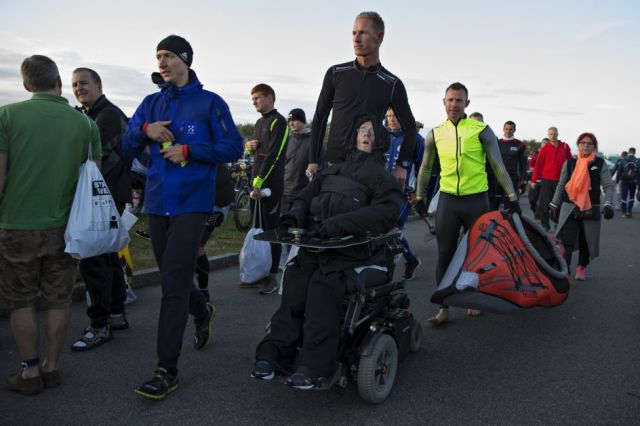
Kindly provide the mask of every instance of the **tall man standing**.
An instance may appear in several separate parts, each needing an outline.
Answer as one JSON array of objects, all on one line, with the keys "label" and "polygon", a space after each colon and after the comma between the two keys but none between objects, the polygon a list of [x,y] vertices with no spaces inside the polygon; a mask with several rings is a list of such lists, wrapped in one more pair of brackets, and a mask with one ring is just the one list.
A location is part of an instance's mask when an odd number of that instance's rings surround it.
[{"label": "tall man standing", "polygon": [[136,393],[152,399],[161,399],[178,388],[177,365],[189,312],[193,315],[196,328],[194,339],[194,349],[204,349],[209,342],[215,309],[192,283],[199,245],[207,217],[213,212],[215,196],[216,164],[236,161],[242,153],[242,142],[227,105],[219,95],[205,90],[192,69],[193,51],[187,39],[172,34],[158,43],[156,56],[159,73],[152,73],[152,80],[161,90],[146,97],[131,119],[122,143],[123,154],[130,159],[139,155],[148,145],[152,159],[147,175],[145,210],[148,214],[149,228],[154,255],[161,273],[162,297],[159,319],[157,345],[158,364],[154,377],[136,389]]},{"label": "tall man standing", "polygon": [[308,171],[313,174],[317,172],[320,152],[323,142],[329,115],[332,110],[332,118],[326,150],[326,159],[329,164],[345,160],[348,146],[344,145],[350,128],[356,116],[367,113],[373,114],[378,123],[382,123],[388,107],[391,106],[401,126],[405,131],[406,140],[401,149],[393,174],[402,188],[415,150],[416,132],[415,121],[409,105],[405,88],[401,80],[383,67],[380,62],[379,52],[385,33],[384,21],[376,12],[362,12],[356,16],[353,31],[353,46],[356,57],[354,61],[332,66],[326,72],[317,104],[312,126],[311,146]]},{"label": "tall man standing", "polygon": [[[24,88],[34,94],[30,100],[4,106],[0,110],[0,303],[10,310],[10,323],[22,362],[22,370],[7,378],[6,385],[10,390],[30,395],[59,385],[58,356],[67,332],[71,297],[76,271],[76,263],[65,251],[64,233],[77,185],[79,167],[87,159],[90,146],[93,158],[101,157],[100,134],[94,122],[75,111],[61,95],[62,84],[57,66],[49,57],[34,55],[24,60],[21,67]],[[46,311],[45,339],[47,355],[41,361],[38,345],[39,339],[35,305],[40,291]]]},{"label": "tall man standing", "polygon": [[[286,148],[288,129],[285,118],[274,108],[275,98],[275,92],[269,85],[261,83],[252,88],[251,93],[252,102],[257,112],[261,113],[261,118],[256,122],[255,127],[254,139],[246,142],[245,147],[248,152],[255,156],[252,174],[251,210],[252,216],[259,202],[260,210],[260,224],[265,231],[277,228],[280,215],[280,203],[283,192]],[[253,283],[241,283],[241,287],[249,288],[257,286],[261,286],[260,294],[272,294],[277,288],[277,282],[274,275],[278,272],[282,246],[278,244],[270,243],[271,263],[270,274],[263,280]],[[267,197],[262,197],[262,188],[268,188],[272,193]]]},{"label": "tall man standing", "polygon": [[[555,126],[548,129],[548,135],[549,141],[540,150],[531,178],[531,188],[534,189],[540,184],[540,188],[538,198],[538,212],[542,226],[548,231],[550,228],[549,204],[553,198],[557,184],[560,178],[561,171],[565,161],[571,158],[571,150],[568,144],[558,140],[558,130]],[[538,183],[539,179],[542,182]]]},{"label": "tall man standing", "polygon": [[[131,182],[126,163],[119,154],[121,137],[127,126],[127,118],[121,110],[107,99],[103,93],[101,79],[97,72],[88,68],[77,68],[72,75],[72,88],[77,100],[82,106],[80,110],[96,122],[100,131],[102,147],[102,164],[101,171],[120,215],[131,198]],[[130,327],[125,315],[126,285],[124,273],[117,253],[113,252],[80,260],[80,271],[87,287],[92,302],[87,311],[91,324],[84,331],[82,337],[73,343],[72,351],[86,351],[98,346],[112,338],[112,330],[122,330]]]},{"label": "tall man standing", "polygon": [[[447,120],[427,134],[425,141],[425,151],[419,174],[416,207],[422,215],[426,214],[426,205],[419,201],[424,199],[426,186],[430,178],[436,152],[440,162],[440,195],[436,216],[436,236],[438,247],[438,259],[436,269],[436,283],[440,283],[456,250],[461,227],[466,231],[476,219],[489,210],[488,185],[486,163],[487,159],[496,179],[507,195],[509,203],[506,209],[520,213],[520,207],[512,184],[501,158],[497,139],[491,128],[482,122],[466,118],[465,109],[470,103],[467,89],[462,83],[453,83],[447,88],[443,102],[447,115]],[[432,325],[437,326],[448,320],[448,306],[441,306],[437,315],[429,319]],[[480,314],[477,310],[469,309],[466,314],[474,316]]]}]

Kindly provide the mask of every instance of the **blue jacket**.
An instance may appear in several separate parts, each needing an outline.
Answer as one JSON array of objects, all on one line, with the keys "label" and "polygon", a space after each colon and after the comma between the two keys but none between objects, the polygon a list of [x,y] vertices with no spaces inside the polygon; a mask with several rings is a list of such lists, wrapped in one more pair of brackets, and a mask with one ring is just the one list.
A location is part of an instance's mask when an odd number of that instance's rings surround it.
[{"label": "blue jacket", "polygon": [[[190,82],[181,88],[171,84],[160,84],[161,91],[147,96],[140,105],[131,119],[121,144],[122,154],[130,160],[139,155],[148,144],[150,149],[151,163],[148,169],[145,191],[145,212],[156,215],[169,216],[195,212],[212,213],[215,197],[216,164],[236,161],[241,156],[243,149],[243,142],[230,113],[228,106],[221,97],[216,94],[203,89],[194,72],[190,70]],[[175,137],[174,143],[188,145],[190,152],[187,163],[184,167],[164,159],[160,152],[160,144],[148,138],[143,130],[143,124],[158,121],[172,121],[168,127]]]},{"label": "blue jacket", "polygon": [[640,183],[640,161],[633,155],[628,155],[621,160],[616,168],[612,173],[612,175],[615,174],[615,179],[616,183],[620,183],[622,179],[622,173],[624,168],[626,164],[634,162],[636,163],[636,183]]},{"label": "blue jacket", "polygon": [[[392,172],[396,164],[404,138],[404,134],[402,130],[394,131],[387,129],[389,136],[389,148],[385,154],[386,160],[385,164],[388,171]],[[415,169],[416,173],[419,170],[423,157],[425,146],[425,139],[419,134],[417,134],[415,151],[411,157],[411,161],[407,170],[406,184],[408,185],[410,181],[410,177]]]}]

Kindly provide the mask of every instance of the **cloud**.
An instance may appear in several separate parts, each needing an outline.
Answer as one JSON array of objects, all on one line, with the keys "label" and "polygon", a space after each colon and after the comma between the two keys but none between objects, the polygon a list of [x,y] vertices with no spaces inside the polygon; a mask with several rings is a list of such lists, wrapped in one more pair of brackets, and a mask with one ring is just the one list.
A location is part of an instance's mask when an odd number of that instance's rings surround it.
[{"label": "cloud", "polygon": [[498,89],[493,92],[500,94],[506,95],[527,96],[538,96],[546,94],[546,92],[538,90],[522,89],[516,88],[518,89]]},{"label": "cloud", "polygon": [[525,112],[536,113],[540,113],[552,115],[565,116],[580,116],[585,114],[581,112],[571,111],[557,111],[534,108],[516,106],[512,106],[511,109]]},{"label": "cloud", "polygon": [[622,105],[612,104],[602,103],[595,106],[598,108],[606,110],[618,110],[623,109],[623,106]]},{"label": "cloud", "polygon": [[620,21],[606,21],[597,24],[587,30],[576,35],[576,40],[579,42],[585,42],[591,40],[604,33],[610,30],[626,26],[626,22]]},{"label": "cloud", "polygon": [[419,79],[412,78],[408,79],[402,79],[407,90],[413,92],[438,93],[445,91],[443,90],[451,83],[446,81],[441,80],[423,79]]},{"label": "cloud", "polygon": [[[124,66],[88,61],[76,52],[68,50],[54,50],[46,53],[55,60],[60,70],[63,83],[63,95],[73,104],[75,100],[70,87],[71,71],[79,66],[91,68],[97,71],[101,77],[105,94],[128,115],[131,115],[146,95],[156,90],[156,86],[150,81],[150,71]],[[29,98],[29,96],[23,93],[19,69],[21,62],[30,55],[0,48],[0,105],[15,102]]]}]

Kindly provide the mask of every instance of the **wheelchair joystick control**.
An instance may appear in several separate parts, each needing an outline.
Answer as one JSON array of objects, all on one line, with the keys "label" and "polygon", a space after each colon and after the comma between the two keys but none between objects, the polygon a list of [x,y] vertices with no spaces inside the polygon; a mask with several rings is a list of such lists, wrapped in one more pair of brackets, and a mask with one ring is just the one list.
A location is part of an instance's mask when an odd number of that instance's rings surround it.
[{"label": "wheelchair joystick control", "polygon": [[298,242],[297,243],[301,242],[302,236],[305,232],[304,229],[300,228],[289,228],[289,233],[293,235],[293,241],[294,243]]}]

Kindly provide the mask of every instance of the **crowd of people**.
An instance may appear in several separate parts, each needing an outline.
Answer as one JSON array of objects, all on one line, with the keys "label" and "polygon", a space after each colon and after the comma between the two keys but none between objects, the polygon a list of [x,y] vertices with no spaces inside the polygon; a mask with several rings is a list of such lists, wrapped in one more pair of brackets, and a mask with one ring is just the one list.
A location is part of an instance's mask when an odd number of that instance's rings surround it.
[{"label": "crowd of people", "polygon": [[[20,369],[5,380],[8,389],[30,395],[61,384],[58,361],[68,328],[71,294],[78,265],[66,252],[63,235],[72,204],[79,167],[90,155],[99,165],[116,207],[121,214],[128,202],[134,204],[144,186],[144,211],[148,217],[148,233],[161,275],[162,298],[157,329],[157,363],[153,376],[135,389],[140,396],[160,400],[178,387],[178,363],[189,314],[194,318],[194,348],[201,351],[208,345],[216,312],[208,290],[209,261],[203,248],[214,229],[222,223],[233,199],[233,184],[225,164],[235,161],[245,152],[253,157],[251,207],[254,225],[266,230],[300,227],[321,238],[384,233],[397,226],[402,231],[412,208],[426,218],[433,195],[439,191],[435,230],[438,249],[435,284],[442,279],[457,247],[459,235],[486,211],[500,209],[521,215],[519,197],[528,183],[530,206],[546,231],[554,231],[565,247],[565,260],[571,265],[572,251],[579,250],[575,280],[585,280],[588,262],[598,256],[600,217],[614,217],[614,182],[620,185],[622,217],[630,219],[640,172],[634,147],[625,152],[612,172],[598,154],[597,136],[584,132],[578,139],[575,157],[568,143],[558,140],[558,128],[550,127],[539,151],[529,153],[525,144],[514,137],[517,123],[507,120],[500,140],[479,113],[465,114],[470,102],[468,87],[456,81],[443,90],[446,120],[421,136],[401,79],[382,66],[379,51],[385,35],[384,22],[376,12],[363,12],[356,17],[352,31],[355,60],[328,67],[309,128],[304,110],[294,107],[286,118],[275,109],[276,92],[269,84],[259,83],[248,92],[259,116],[252,139],[243,142],[225,100],[204,88],[191,66],[194,52],[186,39],[172,34],[158,43],[156,51],[158,71],[151,75],[160,90],[145,97],[130,119],[103,94],[100,75],[90,68],[78,67],[71,75],[72,90],[80,106],[74,110],[61,95],[62,80],[54,61],[38,54],[25,59],[20,68],[25,88],[34,95],[30,100],[0,107],[0,301],[10,312],[10,323],[22,363]],[[286,265],[281,304],[271,320],[271,328],[257,348],[252,377],[270,381],[278,374],[288,374],[287,385],[301,390],[316,387],[330,375],[337,348],[345,277],[354,266],[380,264],[380,260],[350,248],[320,253],[302,250]],[[88,351],[112,340],[113,331],[130,327],[125,311],[126,282],[117,252],[80,260],[79,269],[90,296],[89,324],[70,348],[75,351]],[[277,293],[283,246],[272,242],[270,272],[259,280],[240,283],[240,288],[256,288],[265,295]],[[404,280],[413,280],[422,261],[413,253],[405,236],[400,236],[405,263]],[[41,359],[35,306],[39,297],[46,312],[45,347]],[[442,306],[427,322],[437,327],[448,321],[448,306]],[[468,309],[468,316],[480,315],[480,311]],[[60,149],[46,149],[53,140]],[[325,138],[330,113],[332,122]]]}]

